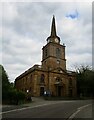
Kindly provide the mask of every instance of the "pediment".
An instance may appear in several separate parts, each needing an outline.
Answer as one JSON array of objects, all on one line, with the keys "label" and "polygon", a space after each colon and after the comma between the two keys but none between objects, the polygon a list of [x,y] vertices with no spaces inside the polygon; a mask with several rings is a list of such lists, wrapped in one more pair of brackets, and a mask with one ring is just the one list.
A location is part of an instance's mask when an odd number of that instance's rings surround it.
[{"label": "pediment", "polygon": [[65,73],[67,72],[63,70],[63,69],[59,67],[55,69],[54,68],[53,72],[61,73]]}]

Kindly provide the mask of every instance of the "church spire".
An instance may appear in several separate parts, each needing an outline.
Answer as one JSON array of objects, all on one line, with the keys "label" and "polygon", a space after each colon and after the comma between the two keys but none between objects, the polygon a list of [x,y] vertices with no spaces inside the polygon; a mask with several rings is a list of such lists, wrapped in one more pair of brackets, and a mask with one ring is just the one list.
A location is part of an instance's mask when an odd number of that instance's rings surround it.
[{"label": "church spire", "polygon": [[52,38],[53,37],[57,36],[56,33],[56,29],[55,22],[55,18],[54,14],[52,20],[51,33]]},{"label": "church spire", "polygon": [[47,39],[47,43],[51,42],[60,44],[60,39],[57,35],[56,30],[55,20],[55,16],[53,15],[51,28],[51,33],[49,37]]}]

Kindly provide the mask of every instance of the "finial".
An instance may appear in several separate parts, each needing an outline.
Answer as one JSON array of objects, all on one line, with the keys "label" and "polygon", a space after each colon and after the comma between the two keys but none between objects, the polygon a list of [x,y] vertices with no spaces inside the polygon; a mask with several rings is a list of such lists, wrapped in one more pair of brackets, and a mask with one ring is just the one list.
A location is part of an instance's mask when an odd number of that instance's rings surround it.
[{"label": "finial", "polygon": [[55,15],[53,14],[54,19],[55,17]]}]

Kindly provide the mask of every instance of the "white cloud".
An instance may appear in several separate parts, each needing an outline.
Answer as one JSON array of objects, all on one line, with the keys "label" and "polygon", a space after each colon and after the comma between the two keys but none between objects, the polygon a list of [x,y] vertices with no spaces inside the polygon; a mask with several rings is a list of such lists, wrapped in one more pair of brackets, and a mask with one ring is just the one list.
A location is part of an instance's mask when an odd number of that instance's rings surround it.
[{"label": "white cloud", "polygon": [[3,20],[4,20],[8,22],[9,21],[10,22],[16,18],[18,14],[16,8],[15,4],[11,2],[12,3],[4,2],[6,3],[2,3],[3,16],[2,14]]}]

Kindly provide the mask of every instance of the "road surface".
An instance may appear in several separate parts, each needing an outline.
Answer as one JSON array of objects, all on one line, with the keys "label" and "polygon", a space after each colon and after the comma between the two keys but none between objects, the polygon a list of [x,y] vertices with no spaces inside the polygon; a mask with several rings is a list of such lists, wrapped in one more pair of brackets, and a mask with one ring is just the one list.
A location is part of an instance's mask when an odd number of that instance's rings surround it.
[{"label": "road surface", "polygon": [[2,116],[4,118],[64,118],[66,120],[67,118],[67,120],[71,118],[73,119],[74,118],[92,118],[92,100],[73,100],[71,101],[52,101],[48,102],[48,101],[42,104],[34,105],[35,106],[31,105],[32,106],[21,108],[23,107],[19,108],[16,108],[12,110],[7,110],[3,111]]}]

